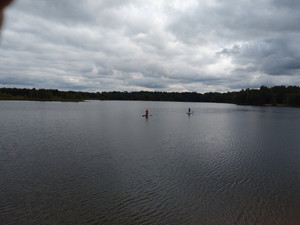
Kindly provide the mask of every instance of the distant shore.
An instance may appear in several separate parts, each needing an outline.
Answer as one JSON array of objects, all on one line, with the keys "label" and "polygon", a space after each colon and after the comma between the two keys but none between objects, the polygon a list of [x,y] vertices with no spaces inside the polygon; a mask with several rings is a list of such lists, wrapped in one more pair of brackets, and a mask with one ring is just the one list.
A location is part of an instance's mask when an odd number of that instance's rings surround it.
[{"label": "distant shore", "polygon": [[81,102],[87,100],[113,100],[144,101],[157,101],[180,102],[202,102],[227,103],[241,105],[288,107],[300,107],[300,86],[278,86],[270,87],[262,86],[258,89],[243,89],[240,91],[222,93],[216,92],[201,93],[193,92],[175,92],[141,91],[129,92],[125,91],[97,92],[67,91],[62,91],[55,89],[44,89],[8,88],[0,88],[0,100],[14,100],[37,101],[49,101],[72,102]]},{"label": "distant shore", "polygon": [[265,104],[261,106],[272,107],[290,107],[288,105],[284,104]]},{"label": "distant shore", "polygon": [[3,97],[0,97],[0,101],[43,101],[47,102],[45,101],[60,102],[82,102],[86,100],[78,99],[65,99],[55,98],[47,99],[43,98],[45,99],[37,98],[28,98],[20,96],[15,96],[17,97],[11,97],[7,98]]},{"label": "distant shore", "polygon": [[[0,101],[31,101],[50,102],[82,102],[90,100],[107,101],[117,101],[115,100],[107,100],[89,99],[84,99],[86,100],[78,99],[39,99],[25,98],[21,97],[17,98],[1,98],[0,96]],[[300,108],[299,106],[290,106],[286,104],[264,104],[262,105],[253,105],[251,106],[266,107],[291,107]],[[248,105],[242,104],[230,103],[226,103],[229,104],[243,105],[247,106]],[[117,100],[120,101],[139,101],[137,100]],[[145,101],[153,101],[151,100],[142,100]],[[160,101],[163,102],[171,102],[169,101]],[[171,101],[174,102],[180,102],[178,101]],[[212,102],[215,103],[219,103],[217,102]],[[249,104],[248,106],[250,106]]]}]

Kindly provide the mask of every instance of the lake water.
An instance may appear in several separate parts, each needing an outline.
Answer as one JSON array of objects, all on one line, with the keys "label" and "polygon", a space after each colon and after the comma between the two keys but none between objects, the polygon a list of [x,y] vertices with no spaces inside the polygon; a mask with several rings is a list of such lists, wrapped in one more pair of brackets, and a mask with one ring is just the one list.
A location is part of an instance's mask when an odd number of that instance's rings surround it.
[{"label": "lake water", "polygon": [[[300,109],[286,108],[240,106],[228,104],[110,101],[90,101],[78,103],[0,101],[0,224],[15,225],[52,224],[114,224],[141,225],[145,224],[180,225],[196,224],[207,225],[254,225],[300,225],[300,197]],[[147,119],[141,116],[147,107],[152,115]],[[186,115],[188,106],[193,110],[193,116]]]}]

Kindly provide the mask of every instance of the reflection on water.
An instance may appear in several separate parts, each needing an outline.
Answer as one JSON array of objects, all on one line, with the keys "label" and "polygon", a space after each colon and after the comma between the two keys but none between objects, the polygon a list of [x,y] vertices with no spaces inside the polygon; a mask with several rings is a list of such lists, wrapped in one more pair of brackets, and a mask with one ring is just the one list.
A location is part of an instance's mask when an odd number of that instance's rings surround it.
[{"label": "reflection on water", "polygon": [[[283,224],[287,225],[300,224],[298,213],[300,209],[300,138],[300,110],[291,108],[269,108],[220,104],[190,103],[93,101],[80,103],[32,102],[2,102],[0,104],[0,224],[209,224],[213,225],[220,224],[261,224],[266,225]],[[146,119],[141,116],[148,107],[152,116]],[[189,106],[194,111],[190,117],[186,113]]]}]

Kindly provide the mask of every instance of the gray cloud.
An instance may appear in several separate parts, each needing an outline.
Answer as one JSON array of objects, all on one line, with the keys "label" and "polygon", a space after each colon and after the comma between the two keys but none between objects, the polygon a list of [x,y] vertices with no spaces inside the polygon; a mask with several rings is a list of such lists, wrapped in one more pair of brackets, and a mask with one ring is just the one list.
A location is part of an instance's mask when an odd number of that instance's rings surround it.
[{"label": "gray cloud", "polygon": [[163,0],[148,2],[140,0],[115,0],[109,1],[79,0],[75,3],[71,0],[36,1],[32,0],[19,0],[9,8],[4,29],[2,33],[0,51],[0,86],[17,86],[41,88],[54,88],[90,91],[137,90],[184,91],[226,91],[265,85],[293,85],[299,83],[300,59],[299,47],[300,29],[299,16],[300,5],[297,1],[263,0],[245,1],[221,1],[217,0],[199,1],[189,0],[172,2]]},{"label": "gray cloud", "polygon": [[300,7],[299,4],[293,3],[296,1],[287,1],[289,2],[278,0],[277,1],[259,0],[249,1],[245,0],[237,1],[233,0],[225,1],[219,1],[205,1],[205,3],[201,2],[191,9],[189,13],[184,12],[175,19],[169,27],[171,31],[175,33],[183,41],[188,41],[192,43],[200,43],[205,44],[216,41],[220,42],[229,41],[227,42],[244,41],[250,41],[279,35],[283,32],[292,32],[299,31],[300,25],[298,22],[300,18],[300,14],[295,12],[299,11]]},{"label": "gray cloud", "polygon": [[[222,54],[231,57],[234,61],[237,66],[236,71],[260,72],[264,73],[268,75],[285,75],[298,76],[300,69],[300,58],[299,35],[293,35],[289,36],[283,36],[279,38],[275,39],[268,39],[247,44],[243,45],[235,45],[229,49],[224,49],[217,54]],[[240,65],[243,69],[239,68]]]}]

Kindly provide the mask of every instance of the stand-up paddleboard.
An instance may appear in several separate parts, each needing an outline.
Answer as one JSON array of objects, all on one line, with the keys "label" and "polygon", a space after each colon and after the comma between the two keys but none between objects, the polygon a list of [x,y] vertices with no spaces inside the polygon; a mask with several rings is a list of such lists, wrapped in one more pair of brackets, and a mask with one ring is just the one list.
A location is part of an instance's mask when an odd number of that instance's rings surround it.
[{"label": "stand-up paddleboard", "polygon": [[144,115],[141,116],[144,117],[153,116],[150,114],[146,115],[145,113]]},{"label": "stand-up paddleboard", "polygon": [[192,112],[187,112],[187,115],[192,115],[194,113]]}]

